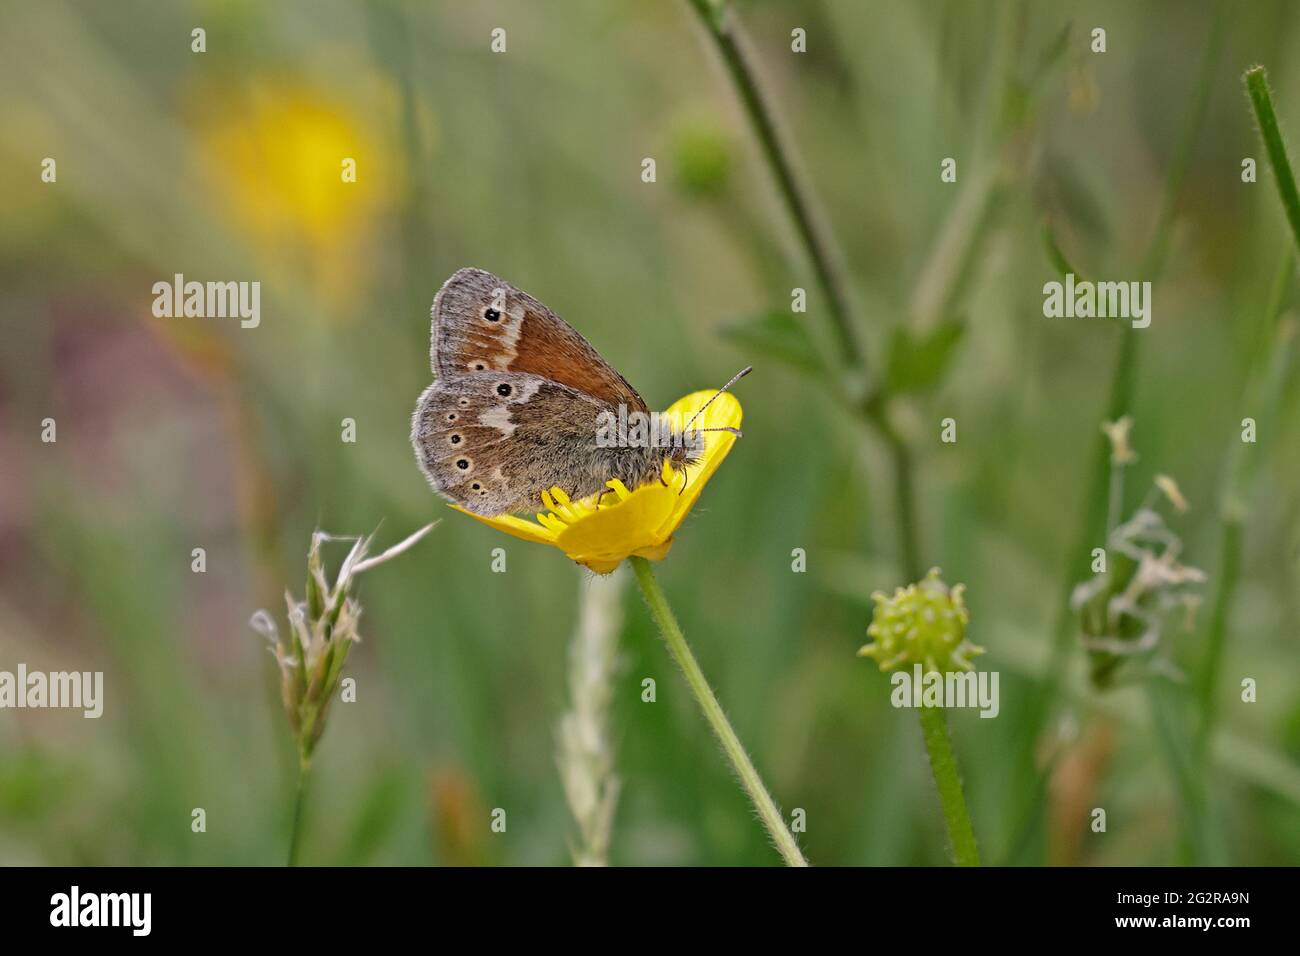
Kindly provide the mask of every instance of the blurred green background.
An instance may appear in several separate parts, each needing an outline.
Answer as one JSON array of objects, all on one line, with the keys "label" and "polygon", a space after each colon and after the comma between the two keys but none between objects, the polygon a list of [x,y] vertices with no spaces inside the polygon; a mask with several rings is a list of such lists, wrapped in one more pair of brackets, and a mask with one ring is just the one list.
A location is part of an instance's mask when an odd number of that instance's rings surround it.
[{"label": "blurred green background", "polygon": [[[0,711],[0,864],[280,864],[286,853],[294,762],[269,656],[246,622],[258,606],[282,616],[284,587],[300,595],[310,532],[377,533],[380,547],[441,516],[433,536],[360,582],[364,639],[349,659],[359,699],[336,707],[316,758],[303,861],[324,864],[565,864],[573,830],[555,765],[555,723],[566,705],[565,663],[586,575],[556,551],[507,538],[444,507],[416,468],[408,438],[410,411],[430,376],[428,307],[439,284],[461,265],[491,269],[555,308],[658,408],[755,363],[739,390],[746,431],[657,571],[707,674],[780,805],[807,812],[802,843],[814,864],[944,864],[946,841],[915,715],[888,705],[888,680],[860,658],[874,590],[901,585],[891,468],[883,446],[809,377],[725,330],[809,290],[808,326],[824,329],[825,308],[736,99],[696,17],[683,2],[2,2],[0,9],[0,668],[104,670],[106,714]],[[891,413],[915,451],[922,561],[967,584],[972,636],[1002,677],[1000,717],[952,714],[955,743],[985,860],[1026,864],[1296,863],[1300,858],[1300,599],[1300,392],[1289,378],[1250,455],[1259,457],[1222,666],[1206,808],[1214,849],[1189,851],[1188,806],[1143,685],[1092,693],[1072,635],[1064,681],[1047,682],[1053,630],[1072,569],[1121,329],[1101,320],[1044,319],[1041,287],[1057,275],[1041,239],[1045,221],[1081,274],[1138,281],[1153,236],[1168,241],[1135,381],[1131,507],[1156,473],[1175,475],[1193,508],[1174,525],[1215,593],[1226,455],[1237,439],[1253,365],[1270,351],[1266,299],[1280,257],[1294,253],[1240,79],[1249,64],[1268,64],[1284,131],[1300,131],[1300,8],[1280,0],[1235,6],[1218,22],[1209,2],[1011,3],[750,0],[738,5],[769,90],[844,251],[865,350],[877,370],[899,325],[960,318],[966,329],[937,388],[898,402]],[[631,587],[613,717],[622,790],[610,857],[615,864],[775,864],[777,859]],[[151,285],[178,273],[195,280],[260,280],[262,322],[153,318]],[[1166,637],[1172,660],[1191,672],[1206,651],[1206,617]],[[1259,680],[1258,703],[1239,703],[1241,678]],[[957,418],[958,442],[940,444],[938,421]],[[958,183],[940,183],[939,161],[958,158]],[[1107,833],[1088,831],[1090,808],[1107,808]],[[343,156],[357,158],[358,183],[339,182]],[[507,834],[489,832],[495,807],[509,812]],[[807,30],[808,53],[790,52],[793,28]],[[1240,181],[1246,156],[1259,161],[1258,183]],[[658,702],[641,703],[643,678],[658,680]],[[57,444],[39,440],[44,417],[57,420]],[[642,158],[657,159],[657,183],[641,182]],[[207,549],[207,573],[191,572],[192,548]],[[507,53],[489,51],[494,27],[507,30]],[[57,159],[57,183],[40,181],[43,158]],[[1107,29],[1105,54],[1088,49],[1095,26]],[[207,810],[207,832],[191,833],[192,808]],[[495,547],[507,548],[508,573],[491,572]],[[807,573],[791,572],[793,548],[807,549]],[[1201,88],[1205,114],[1183,147]],[[1170,173],[1186,171],[1162,218]],[[191,52],[191,29],[202,26],[208,51]],[[339,440],[346,417],[357,421],[356,444]]]}]

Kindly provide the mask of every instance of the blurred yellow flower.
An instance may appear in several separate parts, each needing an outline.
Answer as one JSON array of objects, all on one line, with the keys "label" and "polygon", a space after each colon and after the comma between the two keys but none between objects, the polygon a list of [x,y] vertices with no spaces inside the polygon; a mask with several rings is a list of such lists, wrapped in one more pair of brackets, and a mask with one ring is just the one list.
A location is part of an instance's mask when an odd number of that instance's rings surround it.
[{"label": "blurred yellow flower", "polygon": [[382,85],[364,81],[350,99],[296,80],[260,76],[244,82],[221,82],[218,90],[201,90],[194,103],[195,136],[219,212],[230,217],[260,254],[282,268],[301,269],[327,300],[348,300],[356,291],[374,241],[373,232],[403,191],[402,171],[394,158],[401,152],[383,136],[372,115],[391,112],[391,93]]},{"label": "blurred yellow flower", "polygon": [[[706,484],[731,449],[737,437],[729,432],[703,433],[704,447],[700,460],[686,468],[685,491],[682,476],[665,463],[663,477],[666,484],[654,482],[630,491],[618,478],[606,482],[612,492],[598,508],[595,495],[574,503],[558,486],[542,496],[547,512],[538,514],[536,522],[511,515],[485,517],[451,506],[478,520],[515,537],[560,548],[572,560],[601,575],[611,572],[627,557],[634,555],[660,561],[670,551],[673,535],[691,509]],[[730,393],[723,393],[701,414],[696,426],[702,429],[727,427],[739,428],[742,417],[741,405]],[[670,421],[687,420],[715,394],[708,390],[695,392],[678,400],[664,413]]]}]

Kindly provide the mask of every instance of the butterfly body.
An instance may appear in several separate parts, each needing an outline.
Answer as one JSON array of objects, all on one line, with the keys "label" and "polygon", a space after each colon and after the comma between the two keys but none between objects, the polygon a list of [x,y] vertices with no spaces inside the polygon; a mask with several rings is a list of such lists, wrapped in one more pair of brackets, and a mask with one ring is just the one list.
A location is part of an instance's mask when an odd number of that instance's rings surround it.
[{"label": "butterfly body", "polygon": [[421,395],[413,417],[411,438],[419,464],[435,491],[469,511],[486,516],[539,510],[542,492],[558,486],[575,500],[601,492],[610,478],[620,478],[630,489],[662,478],[665,463],[678,470],[691,463],[700,445],[692,437],[670,428],[654,436],[636,435],[637,441],[600,439],[627,439],[626,431],[608,426],[635,416],[653,417],[639,395],[579,333],[535,299],[484,270],[461,269],[444,284],[433,303],[431,363],[436,379]]}]

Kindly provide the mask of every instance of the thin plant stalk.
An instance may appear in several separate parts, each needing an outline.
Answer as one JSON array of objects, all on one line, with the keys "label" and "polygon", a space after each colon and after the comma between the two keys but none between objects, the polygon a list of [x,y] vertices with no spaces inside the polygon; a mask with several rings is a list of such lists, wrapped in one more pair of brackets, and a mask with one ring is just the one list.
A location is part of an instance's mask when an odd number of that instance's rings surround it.
[{"label": "thin plant stalk", "polygon": [[906,440],[891,423],[882,402],[872,402],[866,414],[890,450],[895,484],[895,517],[900,569],[906,580],[920,580],[925,572],[920,555],[920,540],[915,491],[916,484],[911,450]]},{"label": "thin plant stalk", "polygon": [[944,707],[921,706],[919,710],[920,721],[930,764],[937,788],[945,824],[957,866],[980,866],[980,860],[976,840],[950,738]]},{"label": "thin plant stalk", "polygon": [[862,368],[865,358],[854,333],[853,311],[840,255],[812,200],[812,193],[796,167],[793,150],[782,132],[774,111],[758,80],[751,52],[728,0],[689,0],[704,25],[738,94],[764,157],[771,170],[780,194],[828,301],[831,319],[839,346],[851,367]]},{"label": "thin plant stalk", "polygon": [[[1198,762],[1203,765],[1216,714],[1216,693],[1229,616],[1239,580],[1243,528],[1248,512],[1250,470],[1246,465],[1243,442],[1233,441],[1227,453],[1228,465],[1220,508],[1222,528],[1217,589],[1211,613],[1205,655],[1197,683],[1200,723],[1197,729],[1195,753]],[[1281,305],[1294,268],[1294,252],[1287,248],[1282,254],[1269,294],[1263,319],[1271,334],[1265,338],[1265,348],[1271,346],[1271,359],[1266,363],[1262,354],[1253,361],[1249,381],[1262,383],[1248,403],[1266,413],[1276,408],[1289,364],[1292,328],[1284,324],[1275,331],[1272,327],[1281,311]]]},{"label": "thin plant stalk", "polygon": [[[830,318],[844,365],[860,380],[868,375],[867,357],[856,336],[856,315],[843,265],[844,256],[833,235],[818,212],[813,191],[802,175],[796,154],[759,79],[759,70],[730,0],[689,0],[727,72],[787,211],[828,303]],[[852,382],[838,382],[847,406],[882,439],[891,458],[894,486],[898,561],[904,577],[917,580],[925,570],[921,556],[920,529],[915,507],[916,485],[914,464],[907,441],[888,420],[889,397],[878,383],[854,395]],[[923,276],[921,285],[935,284],[940,290],[934,301],[950,309],[968,272],[975,248],[992,218],[989,212],[996,207],[996,176],[987,176],[988,190],[978,192],[972,202],[977,214],[945,236]],[[1011,37],[1020,18],[1017,5],[1004,4],[999,20],[998,64],[1009,62]],[[985,108],[1001,121],[995,89],[1001,69],[995,69]]]},{"label": "thin plant stalk", "polygon": [[[287,865],[297,865],[305,822],[306,802],[312,756],[325,727],[331,701],[339,689],[350,646],[360,640],[357,628],[362,609],[354,594],[355,577],[406,552],[438,524],[433,521],[377,556],[368,556],[370,537],[340,537],[316,531],[312,536],[308,553],[305,600],[297,601],[286,591],[289,626],[287,634],[282,634],[270,613],[261,609],[250,617],[250,627],[267,640],[278,667],[281,703],[294,736],[298,758],[298,771],[293,804]],[[353,545],[332,583],[326,577],[321,548],[328,541],[350,541]]]},{"label": "thin plant stalk", "polygon": [[[1293,330],[1288,324],[1274,330],[1294,268],[1296,251],[1300,250],[1300,196],[1276,116],[1264,66],[1254,66],[1245,73],[1244,80],[1279,195],[1296,247],[1283,249],[1269,291],[1264,314],[1264,348],[1272,347],[1269,362],[1257,355],[1248,380],[1263,382],[1255,391],[1252,403],[1266,410],[1277,407],[1288,367]],[[1218,584],[1210,618],[1205,655],[1197,680],[1200,720],[1196,730],[1193,756],[1198,768],[1204,768],[1215,719],[1218,676],[1226,640],[1227,622],[1234,600],[1240,572],[1243,527],[1248,513],[1249,477],[1242,445],[1234,442],[1228,453],[1228,469],[1220,509],[1222,524]]]},{"label": "thin plant stalk", "polygon": [[622,623],[622,598],[626,577],[622,568],[610,576],[597,576],[583,582],[580,619],[569,649],[569,709],[562,715],[557,730],[557,762],[566,799],[578,831],[570,847],[575,866],[607,866],[613,824],[621,783],[615,769],[615,750],[610,713],[618,668],[618,646]]},{"label": "thin plant stalk", "polygon": [[[1189,761],[1195,794],[1192,806],[1196,813],[1200,839],[1190,847],[1193,854],[1192,862],[1213,865],[1223,863],[1223,843],[1211,818],[1214,806],[1209,769],[1210,745],[1218,713],[1219,678],[1228,635],[1228,625],[1240,583],[1245,526],[1250,513],[1251,483],[1258,458],[1247,454],[1243,442],[1232,441],[1227,452],[1227,464],[1220,506],[1221,538],[1216,590],[1209,619],[1204,654],[1194,679],[1193,690],[1198,715]],[[1250,366],[1247,406],[1263,421],[1275,414],[1290,370],[1295,330],[1293,321],[1278,319],[1294,267],[1295,252],[1289,246],[1283,249],[1262,317],[1268,334],[1263,341],[1264,352],[1256,355]]]},{"label": "thin plant stalk", "polygon": [[[867,360],[855,334],[855,315],[842,265],[843,256],[815,208],[812,191],[800,174],[792,145],[782,133],[773,108],[758,79],[758,71],[729,0],[689,0],[710,38],[735,89],[781,197],[827,301],[832,324],[843,359],[852,373],[865,375]],[[905,577],[916,578],[922,573],[917,523],[914,510],[914,477],[910,455],[905,440],[888,423],[886,403],[879,388],[873,388],[861,403],[850,401],[850,407],[857,407],[863,418],[884,441],[893,460],[900,562]]]},{"label": "thin plant stalk", "polygon": [[[1095,543],[1095,535],[1114,505],[1110,502],[1111,470],[1109,441],[1103,436],[1096,437],[1091,475],[1084,501],[1084,519],[1078,527],[1078,537],[1070,553],[1060,594],[1047,675],[1029,701],[1029,712],[1022,731],[1019,760],[1022,766],[1034,767],[1037,742],[1066,678],[1075,616],[1070,602],[1075,583],[1087,572],[1086,559]],[[1190,161],[1190,156],[1204,121],[1215,68],[1220,55],[1224,3],[1218,3],[1199,66],[1198,77],[1175,154],[1166,177],[1156,223],[1142,262],[1142,272],[1155,284],[1165,265],[1176,205]],[[1124,327],[1111,379],[1105,419],[1114,422],[1131,410],[1137,375],[1139,330]],[[1012,843],[1012,859],[1029,844],[1030,830],[1041,815],[1051,763],[1032,770],[1036,785],[1026,790],[1021,810],[1020,832]]]},{"label": "thin plant stalk", "polygon": [[[811,189],[801,180],[791,145],[783,138],[772,107],[764,93],[729,0],[690,0],[714,45],[733,84],[786,207],[828,301],[830,315],[845,362],[853,372],[865,376],[867,361],[854,333],[854,313],[842,267],[843,255],[815,212]],[[911,448],[889,419],[889,395],[877,384],[851,406],[887,446],[893,469],[898,560],[904,577],[918,581],[924,574],[916,500],[916,480]],[[782,853],[793,866],[806,864],[703,679],[665,604],[662,609],[677,639],[670,638],[670,628],[661,620],[661,630],[686,674]],[[943,713],[922,709],[923,734],[958,865],[979,865],[979,857]],[[949,241],[939,261],[968,264],[974,247],[990,217],[982,211],[960,239]],[[950,269],[940,299],[946,307],[955,299],[957,286],[966,269]],[[643,559],[632,559],[639,580],[655,612],[647,582],[654,584],[648,564]],[[1008,26],[1016,22],[1008,5],[1001,20]],[[692,680],[692,670],[698,677],[698,688]]]},{"label": "thin plant stalk", "polygon": [[297,866],[305,815],[307,790],[310,772],[310,759],[300,759],[295,797],[293,807],[290,841],[288,855],[288,866],[292,867]]},{"label": "thin plant stalk", "polygon": [[1245,75],[1246,85],[1268,156],[1281,202],[1296,243],[1300,248],[1300,197],[1292,171],[1268,87],[1266,69],[1262,66],[1254,66]]},{"label": "thin plant stalk", "polygon": [[[1190,108],[1165,182],[1155,227],[1143,259],[1141,272],[1154,283],[1160,276],[1166,259],[1176,205],[1195,144],[1204,121],[1213,74],[1219,58],[1223,7],[1220,3],[1206,43]],[[1123,514],[1123,502],[1110,502],[1111,467],[1109,442],[1104,436],[1095,439],[1095,464],[1086,499],[1086,515],[1073,555],[1082,556],[1074,559],[1066,578],[1054,644],[1053,685],[1045,689],[1045,694],[1053,695],[1069,650],[1073,612],[1070,606],[1070,596],[1080,575],[1079,571],[1094,542],[1094,534],[1112,505]],[[1121,342],[1112,375],[1105,420],[1116,421],[1131,410],[1139,355],[1137,330],[1126,328],[1121,331]]]},{"label": "thin plant stalk", "polygon": [[758,812],[759,817],[786,863],[791,866],[804,867],[808,864],[711,688],[687,642],[648,561],[644,558],[635,556],[630,558],[638,583],[652,615],[671,654],[681,669],[689,686],[717,737],[722,748]]}]

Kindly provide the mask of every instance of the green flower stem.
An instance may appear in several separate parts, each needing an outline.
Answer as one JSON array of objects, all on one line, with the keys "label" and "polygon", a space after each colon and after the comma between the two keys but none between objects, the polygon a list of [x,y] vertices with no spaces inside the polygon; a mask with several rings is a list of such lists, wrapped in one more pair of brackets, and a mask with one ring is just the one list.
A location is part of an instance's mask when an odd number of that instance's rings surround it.
[{"label": "green flower stem", "polygon": [[1245,73],[1245,81],[1269,158],[1278,192],[1295,240],[1300,247],[1300,198],[1275,113],[1268,87],[1266,69],[1262,66],[1255,66]]},{"label": "green flower stem", "polygon": [[653,617],[670,652],[682,670],[688,684],[750,797],[760,817],[785,861],[790,866],[808,866],[806,861],[712,690],[687,643],[674,615],[648,561],[636,556],[630,558],[637,580]]},{"label": "green flower stem", "polygon": [[288,866],[292,867],[298,865],[298,861],[305,810],[307,788],[310,770],[310,760],[305,758],[300,761],[293,811],[288,859]]},{"label": "green flower stem", "polygon": [[962,866],[980,866],[980,860],[974,832],[967,807],[943,708],[922,706],[919,710],[921,726],[945,821],[957,865]]},{"label": "green flower stem", "polygon": [[877,392],[873,400],[868,403],[865,414],[889,449],[894,474],[895,510],[895,530],[902,577],[910,581],[920,581],[925,573],[920,554],[919,524],[916,512],[916,482],[911,451],[906,440],[891,423],[882,401],[883,395]]}]

